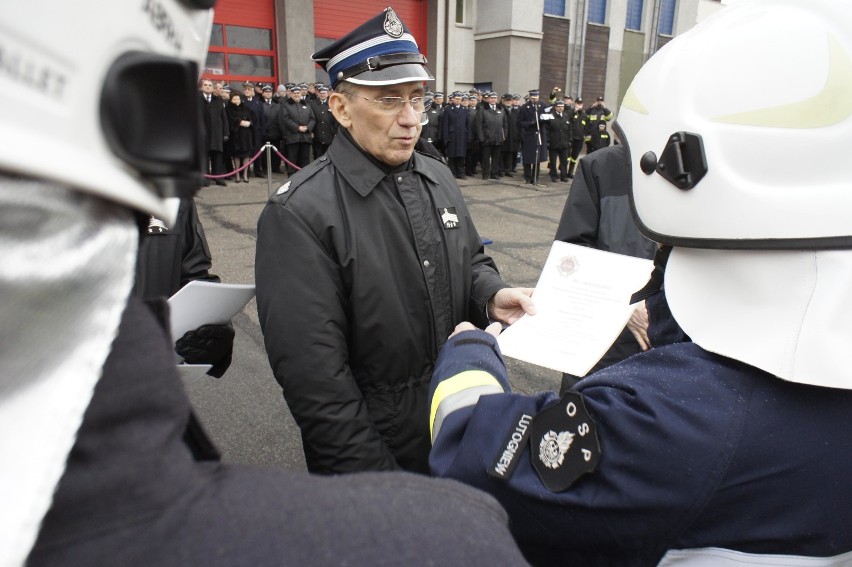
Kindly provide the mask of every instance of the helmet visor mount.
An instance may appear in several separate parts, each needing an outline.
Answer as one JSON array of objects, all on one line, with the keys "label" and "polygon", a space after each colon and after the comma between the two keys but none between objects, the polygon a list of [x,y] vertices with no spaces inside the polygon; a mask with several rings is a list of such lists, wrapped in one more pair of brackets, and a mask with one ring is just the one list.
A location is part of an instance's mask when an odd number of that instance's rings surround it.
[{"label": "helmet visor mount", "polygon": [[176,197],[183,198],[192,197],[200,185],[203,159],[200,129],[200,105],[195,88],[198,75],[198,65],[192,61],[145,52],[128,52],[117,59],[108,71],[101,94],[100,111],[103,132],[114,154],[137,171],[142,178],[154,186],[158,195],[163,198]]}]

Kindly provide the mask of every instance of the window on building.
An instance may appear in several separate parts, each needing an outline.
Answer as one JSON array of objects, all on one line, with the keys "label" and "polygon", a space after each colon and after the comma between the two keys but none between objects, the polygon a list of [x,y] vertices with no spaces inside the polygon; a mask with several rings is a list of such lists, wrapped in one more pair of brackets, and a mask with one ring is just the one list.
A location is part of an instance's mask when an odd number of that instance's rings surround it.
[{"label": "window on building", "polygon": [[658,34],[673,36],[673,27],[675,14],[676,0],[661,0],[660,13],[658,30]]},{"label": "window on building", "polygon": [[544,0],[544,14],[548,15],[564,17],[566,13],[565,0]]},{"label": "window on building", "polygon": [[606,15],[606,0],[589,0],[588,9],[588,23],[604,24]]},{"label": "window on building", "polygon": [[643,4],[643,0],[628,0],[627,6],[626,29],[638,31],[641,31]]},{"label": "window on building", "polygon": [[465,24],[465,8],[466,0],[456,0],[456,24]]},{"label": "window on building", "polygon": [[269,29],[224,24],[214,24],[204,72],[205,76],[220,79],[226,82],[238,83],[247,80],[270,82],[273,78],[275,69],[273,43],[273,31]]}]

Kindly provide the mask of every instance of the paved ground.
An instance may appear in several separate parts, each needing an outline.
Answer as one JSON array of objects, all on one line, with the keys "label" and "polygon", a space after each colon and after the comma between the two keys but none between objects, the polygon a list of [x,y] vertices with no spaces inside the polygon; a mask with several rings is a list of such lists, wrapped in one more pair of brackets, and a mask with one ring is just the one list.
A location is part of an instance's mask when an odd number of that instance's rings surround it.
[{"label": "paved ground", "polygon": [[[292,468],[305,468],[300,436],[269,368],[253,299],[233,321],[237,332],[233,364],[224,377],[218,380],[207,378],[189,387],[190,396],[210,434],[223,451],[226,460],[234,462],[283,465]],[[561,183],[538,186],[524,185],[520,173],[514,177],[495,181],[483,181],[473,177],[459,182],[480,234],[493,242],[485,248],[495,260],[505,280],[513,286],[534,287],[549,249],[571,184]],[[228,183],[227,187],[212,186],[202,190],[197,198],[197,204],[214,260],[213,271],[227,283],[252,283],[257,219],[268,197],[269,187],[265,179],[252,178],[249,183]],[[558,388],[560,373],[509,359],[511,379],[516,390],[526,392]],[[272,191],[286,180],[285,175],[273,175]]]}]

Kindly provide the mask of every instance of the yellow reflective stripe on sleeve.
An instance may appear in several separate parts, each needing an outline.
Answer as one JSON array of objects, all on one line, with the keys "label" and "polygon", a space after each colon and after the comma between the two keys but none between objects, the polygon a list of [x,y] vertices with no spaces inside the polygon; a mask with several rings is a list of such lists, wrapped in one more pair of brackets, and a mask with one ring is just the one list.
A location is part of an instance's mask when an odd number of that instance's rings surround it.
[{"label": "yellow reflective stripe on sleeve", "polygon": [[468,370],[458,374],[441,382],[436,389],[431,402],[429,426],[430,424],[430,436],[434,439],[433,430],[438,409],[443,401],[452,396],[471,388],[476,388],[486,386],[496,387],[496,391],[503,392],[503,389],[499,382],[490,374],[481,370]]}]

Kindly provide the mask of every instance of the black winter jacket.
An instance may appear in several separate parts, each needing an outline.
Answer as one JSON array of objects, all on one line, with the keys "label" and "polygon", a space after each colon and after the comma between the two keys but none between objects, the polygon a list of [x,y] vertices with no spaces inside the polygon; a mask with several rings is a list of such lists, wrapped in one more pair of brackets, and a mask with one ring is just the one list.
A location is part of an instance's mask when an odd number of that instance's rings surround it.
[{"label": "black winter jacket", "polygon": [[415,152],[407,170],[388,174],[356,146],[345,129],[340,131],[327,153],[300,171],[272,197],[259,218],[256,263],[257,305],[269,360],[291,411],[301,429],[308,469],[317,473],[402,469],[426,472],[430,444],[427,401],[430,378],[438,351],[456,324],[467,319],[480,326],[487,324],[485,309],[488,299],[505,285],[484,249],[454,178],[446,166],[434,158]]}]

